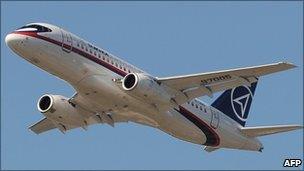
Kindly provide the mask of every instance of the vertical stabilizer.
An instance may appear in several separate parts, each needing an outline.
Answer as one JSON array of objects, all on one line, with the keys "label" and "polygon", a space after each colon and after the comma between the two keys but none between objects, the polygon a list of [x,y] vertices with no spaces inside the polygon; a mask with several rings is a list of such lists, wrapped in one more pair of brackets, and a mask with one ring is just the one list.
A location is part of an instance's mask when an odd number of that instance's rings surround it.
[{"label": "vertical stabilizer", "polygon": [[254,93],[257,85],[257,81],[248,86],[244,85],[227,90],[222,94],[213,102],[211,106],[219,110],[237,122],[241,125],[244,126],[249,113],[250,107],[253,99]]}]

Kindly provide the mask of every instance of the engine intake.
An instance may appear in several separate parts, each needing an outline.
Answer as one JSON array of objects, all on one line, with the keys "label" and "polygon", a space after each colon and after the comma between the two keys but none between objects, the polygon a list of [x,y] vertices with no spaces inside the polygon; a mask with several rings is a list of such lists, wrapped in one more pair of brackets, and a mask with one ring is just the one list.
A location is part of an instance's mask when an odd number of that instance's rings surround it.
[{"label": "engine intake", "polygon": [[138,82],[138,76],[133,73],[129,73],[131,74],[126,75],[124,79],[123,78],[123,83],[122,85],[124,89],[128,91],[134,89]]},{"label": "engine intake", "polygon": [[42,96],[38,101],[38,106],[37,104],[38,110],[42,113],[43,113],[47,111],[51,108],[53,101],[51,97],[52,96],[46,95]]},{"label": "engine intake", "polygon": [[38,100],[37,105],[38,110],[49,119],[55,122],[60,123],[67,125],[71,125],[78,126],[82,124],[83,118],[81,114],[80,114],[82,111],[74,106],[69,102],[69,99],[63,96],[57,95],[45,94]]},{"label": "engine intake", "polygon": [[129,94],[134,97],[136,97],[145,100],[146,102],[168,106],[170,104],[170,100],[171,98],[167,90],[164,86],[160,84],[152,77],[143,73],[128,73],[122,80],[122,88]]}]

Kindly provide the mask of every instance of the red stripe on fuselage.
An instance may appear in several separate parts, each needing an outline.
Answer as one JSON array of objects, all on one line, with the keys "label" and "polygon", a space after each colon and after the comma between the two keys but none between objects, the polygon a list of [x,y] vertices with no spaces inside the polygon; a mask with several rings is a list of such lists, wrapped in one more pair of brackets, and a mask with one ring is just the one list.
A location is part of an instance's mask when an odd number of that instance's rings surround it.
[{"label": "red stripe on fuselage", "polygon": [[[83,51],[72,46],[72,47],[71,51],[80,55],[81,56],[86,58],[99,64],[117,74],[123,77],[128,73],[100,59],[94,56],[89,54],[89,53]],[[18,34],[30,36],[36,38],[47,41],[48,42],[52,43],[61,47],[63,46],[64,47],[67,49],[69,49],[71,46],[67,44],[65,44],[56,40],[37,34],[37,32],[13,32],[13,34]]]},{"label": "red stripe on fuselage", "polygon": [[201,119],[197,116],[185,108],[181,106],[179,106],[180,111],[176,110],[177,111],[180,113],[190,121],[194,124],[204,133],[206,137],[206,142],[202,145],[213,146],[218,146],[220,142],[220,139],[217,133],[206,123]]}]

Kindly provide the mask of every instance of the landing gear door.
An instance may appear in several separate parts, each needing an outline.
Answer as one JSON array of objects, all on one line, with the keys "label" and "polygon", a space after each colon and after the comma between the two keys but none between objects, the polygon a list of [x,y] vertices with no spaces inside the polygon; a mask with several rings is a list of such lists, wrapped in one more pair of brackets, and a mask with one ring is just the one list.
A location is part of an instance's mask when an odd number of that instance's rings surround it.
[{"label": "landing gear door", "polygon": [[217,129],[219,125],[219,113],[218,112],[211,109],[211,120],[210,124],[212,128]]},{"label": "landing gear door", "polygon": [[73,46],[73,42],[71,34],[63,30],[61,30],[62,36],[62,50],[68,53],[70,53],[72,50]]}]

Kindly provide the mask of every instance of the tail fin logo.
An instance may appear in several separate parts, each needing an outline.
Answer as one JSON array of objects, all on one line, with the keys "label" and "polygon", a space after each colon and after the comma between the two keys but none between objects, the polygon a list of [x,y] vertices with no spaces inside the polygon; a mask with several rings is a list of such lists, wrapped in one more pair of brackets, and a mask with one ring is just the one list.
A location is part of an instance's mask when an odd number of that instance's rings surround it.
[{"label": "tail fin logo", "polygon": [[231,92],[231,105],[234,113],[240,120],[245,121],[246,121],[248,115],[249,107],[250,109],[250,104],[252,100],[253,95],[250,89],[246,86],[238,86],[240,87],[233,88]]}]

